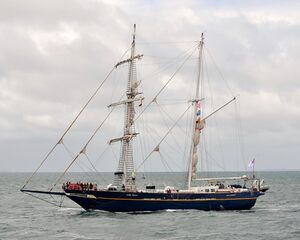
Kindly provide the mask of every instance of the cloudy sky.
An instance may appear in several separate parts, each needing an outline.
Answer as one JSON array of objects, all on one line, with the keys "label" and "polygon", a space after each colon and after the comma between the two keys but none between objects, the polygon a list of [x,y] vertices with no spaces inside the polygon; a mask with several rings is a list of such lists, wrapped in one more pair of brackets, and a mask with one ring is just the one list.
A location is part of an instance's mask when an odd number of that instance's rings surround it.
[{"label": "cloudy sky", "polygon": [[[300,56],[300,1],[170,1],[66,0],[52,1],[28,0],[24,1],[10,0],[0,0],[0,142],[1,162],[0,171],[32,171],[42,159],[112,67],[128,47],[131,40],[132,26],[135,22],[138,27],[137,41],[139,50],[145,54],[145,63],[152,49],[156,56],[168,58],[172,51],[180,53],[189,48],[188,44],[171,45],[171,42],[189,42],[198,40],[203,31],[208,48],[213,54],[219,68],[234,95],[238,95],[244,147],[245,161],[255,156],[257,163],[257,169],[300,169],[300,104],[300,70],[298,63]],[[95,100],[88,117],[84,118],[68,144],[79,145],[75,137],[92,132],[88,125],[103,120],[103,112],[97,112],[97,102],[103,107],[113,99],[118,99],[103,92],[104,100]],[[62,164],[50,164],[48,170],[61,170],[67,161]],[[146,82],[144,86],[148,92],[155,92],[154,83]],[[108,163],[100,170],[113,171],[116,163]],[[148,43],[164,42],[167,50],[163,50],[164,45],[156,47]],[[237,170],[236,166],[229,161],[226,170]],[[176,83],[170,98],[175,96],[180,87]],[[114,135],[113,127],[104,130]],[[116,80],[116,89],[124,86]]]}]

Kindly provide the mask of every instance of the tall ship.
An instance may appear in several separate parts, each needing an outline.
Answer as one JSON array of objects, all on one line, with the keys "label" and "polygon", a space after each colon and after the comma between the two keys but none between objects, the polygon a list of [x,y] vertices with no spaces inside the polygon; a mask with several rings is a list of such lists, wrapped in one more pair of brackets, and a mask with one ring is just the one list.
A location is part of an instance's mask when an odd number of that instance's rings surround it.
[{"label": "tall ship", "polygon": [[[205,100],[202,91],[204,37],[203,33],[196,47],[197,51],[196,59],[197,65],[196,77],[193,98],[187,101],[187,108],[179,115],[178,119],[171,124],[168,129],[140,162],[138,167],[134,164],[135,156],[133,144],[136,138],[140,137],[136,129],[135,124],[145,112],[149,111],[149,106],[155,103],[161,94],[167,87],[186,61],[193,55],[189,55],[170,78],[164,84],[160,90],[155,93],[148,103],[143,106],[144,96],[139,90],[141,82],[137,80],[137,71],[136,62],[144,57],[136,52],[136,25],[134,25],[133,37],[130,49],[130,55],[128,59],[123,59],[115,65],[112,71],[124,65],[128,65],[128,74],[127,85],[123,95],[118,102],[112,103],[108,106],[111,110],[87,142],[73,158],[64,171],[56,180],[52,187],[46,191],[33,189],[26,187],[57,146],[63,144],[65,136],[94,96],[104,83],[103,81],[99,87],[70,125],[30,177],[26,181],[21,189],[24,193],[67,197],[86,210],[100,210],[114,212],[154,211],[170,209],[226,210],[245,210],[250,209],[255,205],[257,198],[265,194],[268,188],[263,179],[256,178],[254,174],[244,174],[240,176],[209,177],[201,175],[201,171],[198,171],[199,151],[202,135],[206,128],[206,123],[213,116],[236,100],[235,96],[209,113],[204,116],[202,107]],[[108,145],[120,143],[120,149],[118,165],[113,177],[113,182],[104,187],[98,187],[97,182],[89,183],[69,180],[64,181],[65,175],[82,154],[86,153],[88,147],[95,134],[99,131],[114,109],[124,105],[124,118],[122,136],[108,140]],[[189,141],[185,158],[186,164],[186,174],[182,184],[182,189],[171,185],[159,188],[154,184],[148,184],[142,188],[138,187],[138,171],[143,164],[148,161],[152,154],[159,152],[162,144],[171,133],[174,128],[178,126],[180,120],[190,112],[189,118]],[[137,115],[136,108],[143,107]],[[254,171],[254,159],[250,163]],[[55,190],[60,186],[62,191]]]}]

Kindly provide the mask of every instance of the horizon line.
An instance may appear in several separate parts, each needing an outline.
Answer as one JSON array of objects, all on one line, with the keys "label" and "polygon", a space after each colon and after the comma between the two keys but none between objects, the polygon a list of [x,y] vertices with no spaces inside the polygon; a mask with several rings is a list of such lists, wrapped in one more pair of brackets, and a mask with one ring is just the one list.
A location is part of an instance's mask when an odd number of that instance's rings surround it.
[{"label": "horizon line", "polygon": [[[300,169],[264,169],[260,170],[256,170],[255,172],[289,172],[296,171],[294,172],[300,171]],[[175,171],[171,172],[163,171],[146,171],[144,172],[137,172],[138,174],[145,173],[186,173],[186,171]],[[71,171],[68,173],[114,173],[114,171],[105,171],[101,172],[87,171],[86,172],[82,171]],[[238,170],[228,170],[224,171],[203,171],[203,173],[214,172],[248,172],[252,173],[252,171]],[[33,173],[33,171],[0,171],[0,173]],[[62,171],[42,171],[40,172],[36,172],[39,173],[62,173]]]}]

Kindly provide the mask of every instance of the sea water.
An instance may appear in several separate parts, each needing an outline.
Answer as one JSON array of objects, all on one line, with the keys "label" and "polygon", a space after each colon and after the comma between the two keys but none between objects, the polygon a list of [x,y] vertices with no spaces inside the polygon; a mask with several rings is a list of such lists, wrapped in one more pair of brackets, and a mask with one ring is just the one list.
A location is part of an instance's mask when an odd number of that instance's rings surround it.
[{"label": "sea water", "polygon": [[[86,212],[68,199],[51,198],[45,198],[49,203],[37,199],[19,191],[30,173],[0,173],[0,239],[107,239],[190,239],[256,239],[272,240],[279,239],[300,240],[300,172],[295,171],[281,172],[259,172],[260,177],[264,177],[271,189],[265,195],[260,197],[251,210],[237,211],[210,211],[188,210],[170,210],[155,212],[131,213],[113,213],[97,211]],[[183,175],[182,173],[149,173],[139,177],[142,183],[148,182],[163,187],[167,185],[181,187]],[[58,174],[52,173],[41,173],[36,180],[36,187],[51,187]],[[100,186],[110,180],[112,174],[106,173],[92,175]],[[83,174],[75,173],[70,176],[74,181],[84,179]],[[55,206],[51,203],[62,204],[63,208]]]}]

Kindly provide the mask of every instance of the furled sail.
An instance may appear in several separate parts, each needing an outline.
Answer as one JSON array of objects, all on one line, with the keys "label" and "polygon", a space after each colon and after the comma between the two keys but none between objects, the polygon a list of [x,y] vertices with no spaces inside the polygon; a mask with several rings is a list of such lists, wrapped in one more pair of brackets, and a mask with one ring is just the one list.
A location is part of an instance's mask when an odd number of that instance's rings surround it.
[{"label": "furled sail", "polygon": [[194,130],[192,150],[192,164],[191,175],[192,179],[196,178],[197,166],[198,160],[198,156],[197,151],[198,153],[198,147],[200,139],[200,135],[201,131],[204,127],[205,123],[204,120],[201,120],[201,104],[199,100],[195,103],[196,120],[194,124],[195,127]]}]

